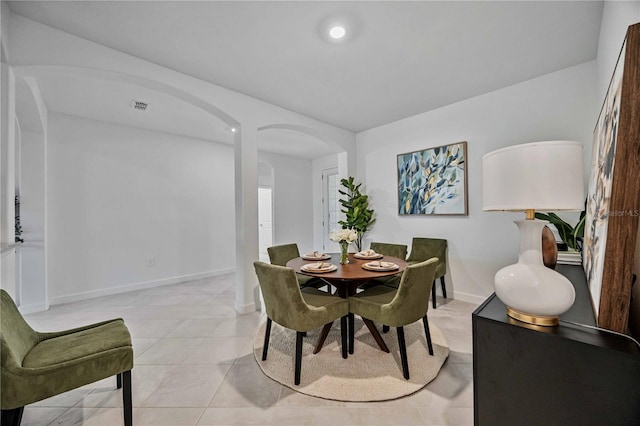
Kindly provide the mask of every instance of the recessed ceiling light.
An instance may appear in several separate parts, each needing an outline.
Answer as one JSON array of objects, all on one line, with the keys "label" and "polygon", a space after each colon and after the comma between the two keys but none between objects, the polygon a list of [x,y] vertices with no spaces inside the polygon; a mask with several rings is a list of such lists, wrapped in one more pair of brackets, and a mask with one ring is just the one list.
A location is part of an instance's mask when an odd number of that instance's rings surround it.
[{"label": "recessed ceiling light", "polygon": [[340,39],[345,36],[346,32],[345,28],[341,26],[337,25],[339,26],[333,26],[329,31],[329,35],[334,39]]}]

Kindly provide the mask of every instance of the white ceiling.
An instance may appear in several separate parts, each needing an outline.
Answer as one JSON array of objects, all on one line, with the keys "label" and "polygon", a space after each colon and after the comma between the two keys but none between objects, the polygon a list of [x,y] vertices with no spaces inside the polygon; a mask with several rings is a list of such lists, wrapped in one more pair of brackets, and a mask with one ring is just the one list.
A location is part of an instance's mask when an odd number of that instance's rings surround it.
[{"label": "white ceiling", "polygon": [[[587,1],[502,1],[498,2],[422,1],[379,1],[340,2],[320,1],[285,2],[211,1],[47,1],[43,2],[9,1],[11,12],[118,50],[351,131],[361,131],[488,92],[596,58],[603,2]],[[49,108],[61,112],[129,123],[131,111],[124,109],[135,95],[144,98],[158,114],[150,122],[137,125],[209,140],[213,131],[222,143],[230,139],[228,129],[221,128],[210,116],[178,100],[163,99],[160,93],[120,84],[52,76],[39,82]],[[298,133],[272,131],[271,149],[305,157],[308,146]],[[348,32],[346,40],[338,43],[328,41],[323,30],[333,21],[344,21]],[[68,90],[82,84],[82,90]]]}]

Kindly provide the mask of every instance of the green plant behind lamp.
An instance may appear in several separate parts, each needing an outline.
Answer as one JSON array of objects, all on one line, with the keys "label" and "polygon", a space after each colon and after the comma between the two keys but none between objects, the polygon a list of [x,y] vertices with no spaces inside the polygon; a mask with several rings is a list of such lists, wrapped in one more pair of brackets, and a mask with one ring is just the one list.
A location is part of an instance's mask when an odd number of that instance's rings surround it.
[{"label": "green plant behind lamp", "polygon": [[364,234],[370,227],[374,223],[375,219],[373,218],[374,210],[368,208],[369,204],[368,196],[360,192],[361,183],[355,185],[353,176],[346,179],[341,179],[341,185],[345,187],[347,191],[339,190],[339,193],[348,198],[339,200],[343,208],[341,212],[345,214],[345,219],[338,222],[344,229],[353,229],[357,231],[358,237],[354,242],[359,252],[362,248],[362,239]]},{"label": "green plant behind lamp", "polygon": [[579,220],[575,227],[565,221],[553,212],[545,213],[535,212],[535,218],[542,220],[546,220],[555,226],[562,241],[565,242],[570,249],[581,251],[582,249],[582,243],[584,236],[586,202],[585,203],[585,209],[581,212]]}]

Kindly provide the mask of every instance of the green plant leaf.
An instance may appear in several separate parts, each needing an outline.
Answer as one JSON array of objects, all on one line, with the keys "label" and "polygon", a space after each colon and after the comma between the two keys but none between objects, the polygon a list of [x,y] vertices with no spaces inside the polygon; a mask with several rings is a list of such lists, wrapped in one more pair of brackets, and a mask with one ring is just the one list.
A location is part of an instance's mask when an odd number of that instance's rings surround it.
[{"label": "green plant leaf", "polygon": [[339,201],[342,207],[341,212],[345,215],[345,219],[338,222],[344,229],[355,229],[358,233],[358,238],[355,243],[358,249],[361,249],[362,238],[364,234],[371,226],[374,221],[373,216],[374,211],[369,208],[369,196],[361,193],[360,190],[362,183],[355,184],[354,177],[350,177],[341,179],[340,183],[346,190],[339,189],[338,192],[345,198],[340,198]]}]

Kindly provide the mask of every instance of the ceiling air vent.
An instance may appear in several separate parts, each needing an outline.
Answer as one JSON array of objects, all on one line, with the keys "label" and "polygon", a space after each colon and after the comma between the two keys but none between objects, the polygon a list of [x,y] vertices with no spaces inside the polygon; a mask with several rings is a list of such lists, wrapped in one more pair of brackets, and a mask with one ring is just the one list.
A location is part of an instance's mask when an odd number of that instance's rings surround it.
[{"label": "ceiling air vent", "polygon": [[147,109],[148,105],[149,104],[141,101],[132,100],[130,104],[131,107],[137,110],[144,111]]}]

